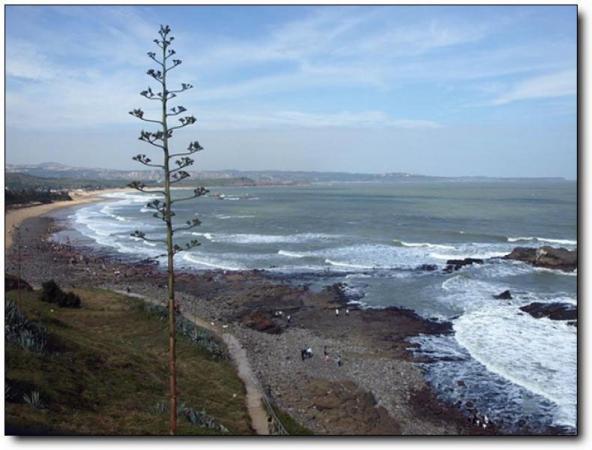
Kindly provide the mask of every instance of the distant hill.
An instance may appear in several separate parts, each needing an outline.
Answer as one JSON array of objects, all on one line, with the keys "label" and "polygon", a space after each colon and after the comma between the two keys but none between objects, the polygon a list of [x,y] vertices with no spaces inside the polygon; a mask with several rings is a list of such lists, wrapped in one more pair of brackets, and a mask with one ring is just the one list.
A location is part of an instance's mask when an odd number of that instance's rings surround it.
[{"label": "distant hill", "polygon": [[[84,169],[80,171],[71,169],[56,171],[48,170],[43,171],[39,168],[30,171],[37,174],[42,172],[44,176],[33,175],[29,171],[21,172],[13,172],[7,171],[5,178],[5,187],[10,190],[63,190],[82,189],[91,190],[109,188],[122,188],[127,186],[130,181],[135,180],[143,181],[147,186],[158,185],[160,180],[150,178],[150,172],[130,172],[126,175],[121,173],[117,178],[101,178],[110,175],[99,169]],[[225,177],[219,178],[200,176],[182,180],[177,186],[195,186],[199,185],[210,186],[256,186],[256,181],[246,177]]]},{"label": "distant hill", "polygon": [[[420,181],[482,181],[511,180],[516,181],[533,180],[533,178],[501,178],[479,177],[445,177],[429,176],[398,172],[379,174],[336,172],[294,171],[282,171],[268,170],[256,171],[221,170],[217,171],[190,171],[191,178],[184,181],[182,185],[204,184],[214,186],[228,186],[279,185],[347,182],[386,183]],[[87,180],[97,182],[103,180],[114,183],[118,180],[128,182],[134,180],[157,183],[161,182],[162,170],[123,170],[96,168],[73,167],[59,163],[49,162],[45,163],[24,165],[6,165],[7,174],[23,174],[37,177],[62,179]],[[537,180],[564,181],[564,178],[537,178]]]},{"label": "distant hill", "polygon": [[43,177],[35,176],[25,173],[13,172],[15,173],[7,172],[5,178],[5,187],[10,190],[45,190],[49,189],[56,190],[87,189],[96,189],[126,187],[127,182],[123,180],[89,179],[82,178],[54,177]]}]

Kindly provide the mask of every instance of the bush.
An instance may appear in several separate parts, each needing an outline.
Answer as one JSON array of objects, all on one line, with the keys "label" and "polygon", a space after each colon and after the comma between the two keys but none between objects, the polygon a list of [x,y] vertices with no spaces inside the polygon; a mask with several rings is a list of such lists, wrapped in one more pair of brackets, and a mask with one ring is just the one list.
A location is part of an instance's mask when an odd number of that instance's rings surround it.
[{"label": "bush", "polygon": [[41,300],[50,303],[54,303],[61,307],[78,308],[81,306],[81,301],[80,297],[72,292],[65,293],[57,284],[53,279],[42,284]]},{"label": "bush", "polygon": [[48,337],[46,329],[34,322],[28,320],[13,301],[8,300],[5,305],[5,338],[8,343],[13,343],[31,351],[41,353],[46,350]]},{"label": "bush", "polygon": [[[226,346],[221,340],[208,330],[198,326],[181,315],[177,315],[176,322],[176,328],[178,333],[188,338],[191,342],[209,353],[212,358],[220,360],[230,359],[229,357]],[[168,310],[166,306],[151,304],[143,301],[140,308],[144,311],[159,318],[159,320],[165,321],[168,317]]]},{"label": "bush", "polygon": [[67,292],[69,293],[65,293],[64,297],[62,298],[62,302],[59,302],[59,306],[61,307],[76,308],[80,308],[81,304],[81,300],[80,297],[72,292]]},{"label": "bush", "polygon": [[57,303],[58,298],[63,292],[54,280],[51,280],[43,283],[42,284],[41,300],[45,302],[52,303]]}]

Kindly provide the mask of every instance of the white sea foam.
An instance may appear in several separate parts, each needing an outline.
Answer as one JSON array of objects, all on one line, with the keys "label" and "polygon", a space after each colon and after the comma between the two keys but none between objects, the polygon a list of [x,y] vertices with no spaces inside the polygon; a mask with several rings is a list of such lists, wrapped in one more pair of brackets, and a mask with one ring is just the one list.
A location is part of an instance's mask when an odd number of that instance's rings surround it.
[{"label": "white sea foam", "polygon": [[576,268],[575,270],[570,272],[566,271],[547,268],[541,267],[533,267],[533,270],[544,273],[551,273],[555,275],[577,277],[578,273]]},{"label": "white sea foam", "polygon": [[454,250],[455,248],[453,245],[437,244],[425,242],[415,243],[411,242],[407,242],[395,239],[394,241],[395,243],[404,247],[412,247],[410,248],[417,247],[424,248],[443,249]]},{"label": "white sea foam", "polygon": [[554,321],[547,319],[537,319],[520,311],[519,307],[535,301],[577,304],[577,299],[565,294],[522,292],[513,291],[514,299],[503,302],[495,301],[491,296],[508,288],[502,281],[487,281],[472,278],[474,274],[463,272],[449,278],[441,284],[443,295],[437,297],[438,301],[464,311],[453,323],[456,341],[476,360],[482,364],[490,371],[551,401],[557,405],[554,421],[558,425],[575,426],[576,397],[576,330],[562,321]]},{"label": "white sea foam", "polygon": [[287,243],[299,243],[320,241],[336,239],[340,236],[320,233],[306,233],[286,235],[273,235],[261,234],[239,233],[234,234],[226,233],[193,233],[196,235],[202,235],[212,242],[243,244],[264,244]]},{"label": "white sea foam", "polygon": [[335,261],[330,259],[325,259],[325,263],[330,265],[333,266],[343,267],[357,269],[372,269],[375,267],[371,266],[366,266],[357,264],[353,264],[339,261]]},{"label": "white sea foam", "polygon": [[295,258],[303,258],[307,256],[306,254],[305,254],[294,252],[283,250],[279,250],[277,253],[280,255]]},{"label": "white sea foam", "polygon": [[182,259],[187,262],[194,266],[204,266],[210,268],[214,268],[233,271],[242,270],[246,268],[244,266],[236,265],[230,265],[225,262],[222,262],[210,256],[202,255],[198,255],[194,253],[182,253]]},{"label": "white sea foam", "polygon": [[491,303],[488,307],[483,307],[464,314],[453,322],[456,340],[470,352],[471,356],[493,372],[508,380],[550,400],[559,407],[554,421],[558,425],[576,426],[577,376],[576,330],[563,322],[546,319],[536,319],[527,314],[518,314],[515,307]]},{"label": "white sea foam", "polygon": [[240,219],[250,218],[254,218],[256,216],[254,215],[232,215],[216,214],[214,217],[221,220]]},{"label": "white sea foam", "polygon": [[212,241],[213,239],[213,237],[211,233],[195,232],[190,233],[195,236],[201,236],[206,238],[207,240]]},{"label": "white sea foam", "polygon": [[506,241],[514,243],[517,242],[538,242],[556,244],[569,245],[573,246],[577,245],[577,240],[563,239],[554,239],[550,238],[536,237],[529,236],[527,237],[508,237]]},{"label": "white sea foam", "polygon": [[509,252],[505,251],[498,251],[480,252],[477,250],[474,252],[454,253],[450,253],[446,254],[434,252],[429,253],[429,256],[438,260],[464,259],[467,258],[485,259],[489,258],[505,256]]}]

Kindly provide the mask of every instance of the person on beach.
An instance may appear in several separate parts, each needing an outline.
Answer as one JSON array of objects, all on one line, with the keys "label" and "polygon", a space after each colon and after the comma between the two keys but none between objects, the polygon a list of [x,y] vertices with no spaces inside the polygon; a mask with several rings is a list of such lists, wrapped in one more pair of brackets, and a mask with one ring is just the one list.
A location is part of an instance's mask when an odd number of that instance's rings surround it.
[{"label": "person on beach", "polygon": [[348,308],[346,308],[345,311],[346,316],[349,316],[349,312],[350,312]]},{"label": "person on beach", "polygon": [[324,346],[323,352],[324,356],[325,363],[326,362],[330,361],[329,360],[329,354],[327,350],[327,346]]},{"label": "person on beach", "polygon": [[309,346],[308,348],[301,350],[301,358],[303,362],[306,359],[312,358],[313,357],[313,353],[311,348]]},{"label": "person on beach", "polygon": [[341,367],[343,363],[342,362],[341,356],[339,355],[337,355],[336,362],[338,367]]},{"label": "person on beach", "polygon": [[336,307],[335,312],[336,317],[339,317],[339,308],[337,308]]}]

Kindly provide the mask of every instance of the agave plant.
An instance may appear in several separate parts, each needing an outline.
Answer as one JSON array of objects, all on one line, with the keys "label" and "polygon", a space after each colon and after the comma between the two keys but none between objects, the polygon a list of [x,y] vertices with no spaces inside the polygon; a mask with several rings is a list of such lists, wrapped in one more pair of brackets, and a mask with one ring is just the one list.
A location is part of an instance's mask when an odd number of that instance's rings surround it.
[{"label": "agave plant", "polygon": [[163,401],[158,401],[151,409],[152,412],[156,414],[163,414],[167,412],[168,411],[168,407],[167,402]]},{"label": "agave plant", "polygon": [[24,402],[36,409],[44,409],[44,406],[42,402],[40,397],[40,393],[37,391],[32,391],[30,395],[24,394],[23,397]]},{"label": "agave plant", "polygon": [[5,311],[5,337],[7,342],[19,345],[21,347],[34,352],[41,353],[45,351],[47,347],[47,332],[45,328],[27,319],[14,302],[10,300],[6,302]]},{"label": "agave plant", "polygon": [[219,423],[212,417],[207,414],[205,410],[197,410],[191,407],[187,407],[182,404],[181,408],[179,408],[179,413],[182,413],[189,422],[193,425],[216,430],[222,433],[227,433],[230,431],[225,427]]}]

